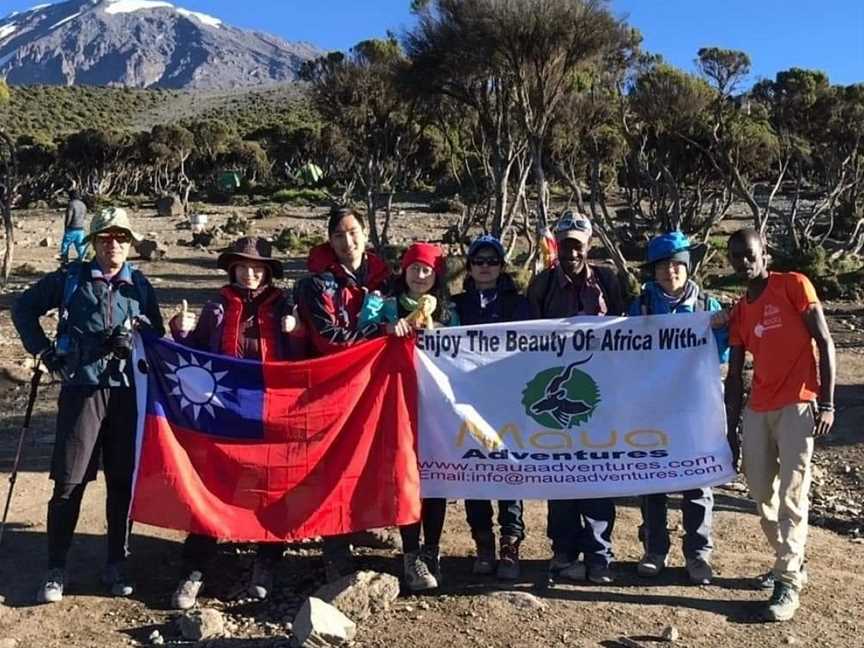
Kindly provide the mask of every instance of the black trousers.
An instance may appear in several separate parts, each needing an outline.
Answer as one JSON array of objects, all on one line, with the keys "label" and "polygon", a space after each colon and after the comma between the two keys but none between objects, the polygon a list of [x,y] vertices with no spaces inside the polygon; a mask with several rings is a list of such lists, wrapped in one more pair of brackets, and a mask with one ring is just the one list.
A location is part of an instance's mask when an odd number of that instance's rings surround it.
[{"label": "black trousers", "polygon": [[[498,501],[498,520],[500,535],[514,537],[521,541],[525,539],[525,527],[523,519],[523,501]],[[465,500],[465,508],[467,521],[471,529],[472,536],[476,539],[493,533],[493,511],[492,502],[488,500]]]},{"label": "black trousers", "polygon": [[[185,572],[198,571],[205,575],[211,567],[218,550],[218,539],[209,536],[198,534],[189,534],[183,543],[182,555]],[[287,545],[281,542],[257,543],[257,559],[267,562],[274,562],[281,558]]]},{"label": "black trousers", "polygon": [[58,402],[57,432],[51,468],[54,490],[48,505],[47,523],[49,568],[64,568],[77,524],[86,484],[96,478],[101,459],[106,482],[107,560],[109,564],[124,560],[128,556],[129,510],[134,462],[137,407],[134,388],[72,387],[62,387]]},{"label": "black trousers", "polygon": [[440,498],[424,498],[421,502],[421,520],[413,524],[400,527],[400,532],[404,554],[414,552],[420,549],[421,526],[425,544],[434,547],[439,546],[444,524],[446,512],[446,499]]}]

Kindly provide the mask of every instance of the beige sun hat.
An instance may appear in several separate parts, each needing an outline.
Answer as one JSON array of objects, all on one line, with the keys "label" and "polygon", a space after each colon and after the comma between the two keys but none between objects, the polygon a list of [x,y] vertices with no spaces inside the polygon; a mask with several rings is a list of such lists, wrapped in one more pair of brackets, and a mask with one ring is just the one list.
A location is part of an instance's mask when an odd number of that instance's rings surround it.
[{"label": "beige sun hat", "polygon": [[85,239],[85,242],[89,242],[93,237],[103,232],[111,230],[119,230],[127,232],[135,242],[139,242],[144,239],[141,235],[132,229],[129,217],[127,213],[124,209],[117,207],[110,207],[102,210],[94,216],[91,222],[89,233]]}]

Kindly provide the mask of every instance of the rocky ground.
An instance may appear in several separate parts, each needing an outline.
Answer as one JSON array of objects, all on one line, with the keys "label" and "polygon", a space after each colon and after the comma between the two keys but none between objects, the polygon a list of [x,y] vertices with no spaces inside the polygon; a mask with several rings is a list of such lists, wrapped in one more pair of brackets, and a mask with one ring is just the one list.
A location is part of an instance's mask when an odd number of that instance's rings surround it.
[{"label": "rocky ground", "polygon": [[[745,487],[738,482],[718,490],[715,529],[715,582],[709,587],[686,586],[679,548],[672,554],[673,567],[653,583],[636,577],[638,509],[633,501],[620,501],[615,536],[619,578],[614,586],[599,587],[586,584],[546,586],[545,567],[549,554],[543,502],[528,502],[523,578],[511,585],[470,577],[470,540],[461,503],[451,502],[443,543],[445,584],[435,595],[402,596],[358,623],[355,645],[394,648],[413,646],[656,646],[668,626],[676,627],[679,645],[719,647],[793,645],[860,646],[864,622],[864,577],[860,568],[864,554],[864,308],[856,303],[827,303],[826,308],[838,348],[837,426],[833,435],[817,444],[808,568],[811,578],[800,613],[790,624],[766,625],[756,622],[758,605],[767,596],[755,588],[754,576],[768,569],[771,560]],[[179,573],[179,534],[138,526],[133,541],[136,594],[129,601],[105,598],[98,581],[105,531],[102,481],[93,484],[86,498],[73,553],[68,596],[56,606],[33,606],[33,593],[44,568],[45,535],[44,512],[50,489],[47,473],[58,385],[44,383],[38,401],[0,555],[0,646],[93,647],[132,645],[190,645],[168,604]],[[201,605],[221,613],[222,637],[200,644],[217,647],[287,646],[302,603],[323,583],[318,544],[311,542],[290,547],[277,572],[279,588],[271,601],[262,603],[243,598],[253,556],[247,546],[225,546],[205,587]],[[53,267],[61,220],[54,212],[19,212],[17,275],[0,298],[0,472],[8,476],[26,400],[27,359],[12,330],[8,309],[15,293]],[[201,248],[178,243],[192,238],[179,219],[155,218],[150,210],[133,214],[141,231],[160,241],[168,251],[164,260],[139,263],[157,287],[166,317],[183,298],[197,309],[222,282],[214,267],[217,251],[228,239]],[[254,220],[255,209],[211,209],[211,224],[225,225],[236,210],[258,234],[270,236],[289,226],[300,242],[324,231],[324,210],[293,209]],[[438,239],[450,221],[447,217],[420,213],[408,209],[395,220],[394,239]],[[358,568],[399,575],[398,542],[359,549]],[[290,281],[303,271],[303,258],[285,253]],[[389,590],[375,590],[374,601],[387,601]],[[676,512],[671,519],[677,537],[681,530]],[[57,322],[48,316],[45,328],[53,329]]]}]

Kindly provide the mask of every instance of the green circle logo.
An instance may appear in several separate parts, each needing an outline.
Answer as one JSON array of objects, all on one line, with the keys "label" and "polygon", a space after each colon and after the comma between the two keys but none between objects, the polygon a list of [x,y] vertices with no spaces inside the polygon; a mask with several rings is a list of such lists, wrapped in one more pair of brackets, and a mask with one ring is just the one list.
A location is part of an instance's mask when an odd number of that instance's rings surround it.
[{"label": "green circle logo", "polygon": [[601,400],[599,390],[596,383],[591,376],[575,367],[589,362],[592,356],[564,367],[546,368],[528,382],[523,392],[522,404],[525,408],[526,414],[539,424],[547,428],[556,429],[569,429],[587,421],[593,414]]}]

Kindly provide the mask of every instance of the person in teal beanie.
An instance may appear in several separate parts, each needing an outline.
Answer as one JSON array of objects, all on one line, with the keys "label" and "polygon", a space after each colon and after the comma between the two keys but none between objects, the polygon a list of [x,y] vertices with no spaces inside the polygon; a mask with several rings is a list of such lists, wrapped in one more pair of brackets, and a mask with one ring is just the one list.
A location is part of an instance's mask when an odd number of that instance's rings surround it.
[{"label": "person in teal beanie", "polygon": [[[712,327],[721,363],[727,362],[729,354],[729,333],[721,304],[702,290],[691,278],[694,267],[702,260],[706,249],[704,245],[692,245],[687,237],[678,230],[654,237],[648,244],[647,257],[644,267],[649,277],[640,294],[630,305],[628,314],[635,316],[706,311],[719,313],[712,320]],[[682,511],[684,531],[683,549],[689,580],[695,584],[709,584],[714,574],[709,561],[713,545],[711,534],[713,511],[713,493],[709,487],[682,492]],[[666,567],[670,541],[667,525],[667,495],[662,493],[641,496],[642,525],[638,531],[646,551],[637,566],[637,573],[644,577],[655,577]]]}]

